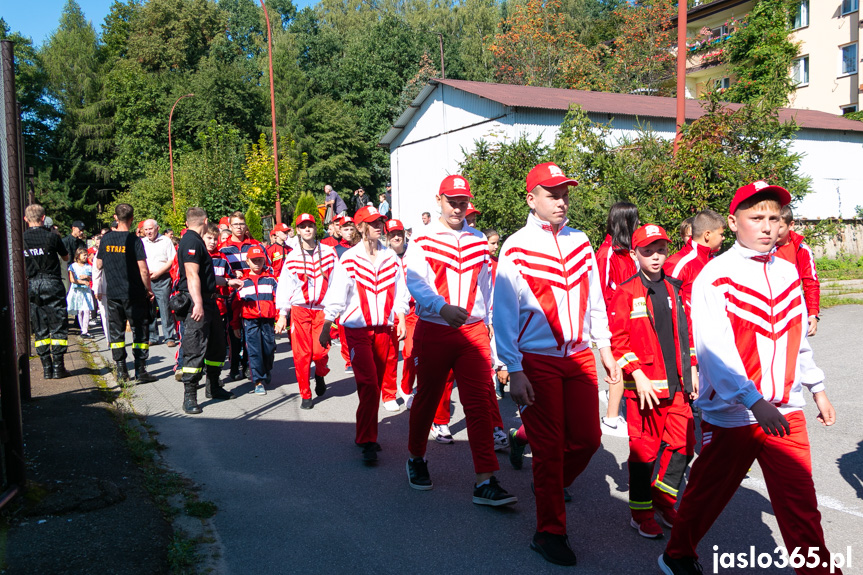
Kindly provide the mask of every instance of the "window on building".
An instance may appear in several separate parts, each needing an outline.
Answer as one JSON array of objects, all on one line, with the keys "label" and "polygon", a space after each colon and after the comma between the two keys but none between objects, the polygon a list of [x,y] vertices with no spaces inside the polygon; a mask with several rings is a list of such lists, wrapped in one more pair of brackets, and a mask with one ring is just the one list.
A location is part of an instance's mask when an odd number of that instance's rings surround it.
[{"label": "window on building", "polygon": [[857,105],[851,105],[847,106],[843,106],[841,107],[841,111],[842,115],[846,115],[857,111]]},{"label": "window on building", "polygon": [[797,87],[806,86],[809,82],[809,56],[803,56],[805,57],[798,58],[793,61],[791,71],[791,77]]},{"label": "window on building", "polygon": [[725,77],[720,79],[716,79],[714,82],[714,89],[718,91],[728,89],[730,86],[730,77]]},{"label": "window on building", "polygon": [[859,0],[842,0],[842,15],[844,15],[858,10],[859,6]]},{"label": "window on building", "polygon": [[803,0],[798,3],[797,9],[792,14],[792,29],[797,29],[805,27],[809,25],[809,0]]},{"label": "window on building", "polygon": [[728,35],[728,29],[726,25],[722,25],[715,28],[710,29],[711,37],[709,38],[714,39],[724,37]]},{"label": "window on building", "polygon": [[843,76],[857,73],[858,47],[857,43],[840,46],[840,64],[839,75]]}]

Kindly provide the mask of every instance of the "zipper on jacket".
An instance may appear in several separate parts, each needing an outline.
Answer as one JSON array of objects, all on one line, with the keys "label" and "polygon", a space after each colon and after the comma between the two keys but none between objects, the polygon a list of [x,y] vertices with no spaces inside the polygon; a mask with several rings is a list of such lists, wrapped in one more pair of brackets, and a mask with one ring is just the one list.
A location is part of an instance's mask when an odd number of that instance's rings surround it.
[{"label": "zipper on jacket", "polygon": [[[569,281],[565,267],[565,262],[557,240],[557,236],[552,229],[552,236],[559,255],[559,259],[561,266],[562,278],[566,280],[564,287],[567,303],[567,314],[570,327],[570,339],[571,343],[576,343],[580,339],[581,333],[577,339],[574,331],[574,327],[572,322],[571,305],[570,298]],[[566,344],[564,344],[563,349],[564,356],[566,356]]]},{"label": "zipper on jacket", "polygon": [[[776,389],[774,373],[774,367],[777,345],[775,335],[775,325],[772,321],[774,317],[774,305],[772,289],[767,272],[767,262],[763,262],[763,270],[770,297],[771,336],[773,346],[773,350],[770,367],[770,371],[771,381],[773,389],[772,394],[771,401],[776,399]],[[784,380],[783,383],[783,392],[782,397],[784,397]]]}]

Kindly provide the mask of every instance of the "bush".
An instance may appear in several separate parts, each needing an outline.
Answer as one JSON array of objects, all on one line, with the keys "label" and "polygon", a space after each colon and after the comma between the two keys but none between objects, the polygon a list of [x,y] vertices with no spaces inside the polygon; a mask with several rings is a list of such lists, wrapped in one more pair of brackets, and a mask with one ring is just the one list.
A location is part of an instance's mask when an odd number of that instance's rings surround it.
[{"label": "bush", "polygon": [[250,235],[253,239],[260,241],[264,241],[263,234],[264,234],[263,227],[262,218],[255,206],[250,206],[245,214],[247,227]]},{"label": "bush", "polygon": [[294,212],[294,221],[300,214],[307,213],[313,215],[315,218],[317,226],[317,237],[323,237],[323,222],[317,208],[317,201],[314,195],[310,192],[303,192],[298,199]]}]

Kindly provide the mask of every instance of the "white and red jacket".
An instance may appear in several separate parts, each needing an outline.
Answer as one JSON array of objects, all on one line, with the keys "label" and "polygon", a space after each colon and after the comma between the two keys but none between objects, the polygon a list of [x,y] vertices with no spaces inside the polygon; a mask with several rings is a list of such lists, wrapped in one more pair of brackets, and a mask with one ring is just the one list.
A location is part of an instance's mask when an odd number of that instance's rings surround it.
[{"label": "white and red jacket", "polygon": [[235,298],[232,304],[232,315],[231,328],[236,329],[242,328],[243,319],[274,319],[279,315],[275,303],[275,294],[277,290],[277,279],[266,270],[259,274],[249,273],[243,281],[243,286],[237,289]]},{"label": "white and red jacket", "polygon": [[407,314],[409,296],[403,275],[402,263],[396,253],[379,242],[377,255],[374,263],[369,258],[363,242],[347,251],[336,265],[331,277],[329,288],[323,302],[325,320],[330,321],[340,318],[341,325],[347,328],[359,328],[377,326],[392,326],[397,314]]},{"label": "white and red jacket", "polygon": [[490,255],[487,241],[482,233],[464,223],[461,230],[452,230],[436,219],[423,228],[417,237],[411,239],[411,246],[404,259],[407,271],[407,286],[416,303],[416,312],[420,319],[447,326],[439,311],[445,304],[454,305],[466,309],[468,313],[466,324],[482,321],[488,324],[491,295]]},{"label": "white and red jacket", "polygon": [[721,427],[735,427],[755,424],[756,420],[749,409],[757,401],[762,398],[778,407],[783,414],[802,409],[805,403],[801,387],[806,386],[813,393],[823,390],[824,374],[815,364],[807,336],[807,314],[796,266],[772,254],[761,254],[735,243],[731,249],[710,261],[695,281],[692,294],[692,312],[694,339],[700,370],[700,395],[696,403],[702,410],[704,420]]},{"label": "white and red jacket", "polygon": [[494,292],[494,330],[498,357],[510,372],[522,371],[522,352],[566,358],[588,348],[592,339],[599,348],[609,347],[611,335],[594,252],[586,235],[580,231],[563,225],[556,235],[550,225],[530,213],[526,226],[508,238],[501,249]]},{"label": "white and red jacket", "polygon": [[684,305],[684,310],[691,323],[691,295],[692,285],[695,279],[714,254],[709,248],[691,239],[684,247],[676,253],[668,258],[663,266],[666,275],[681,281],[680,295]]},{"label": "white and red jacket", "polygon": [[284,261],[276,295],[276,305],[281,314],[286,316],[291,306],[298,306],[319,310],[323,309],[323,300],[328,288],[331,274],[337,261],[335,251],[329,246],[323,245],[319,241],[311,254],[301,248],[293,249],[287,256]]},{"label": "white and red jacket", "polygon": [[776,256],[786,260],[795,265],[802,283],[802,287],[809,316],[817,316],[820,312],[820,283],[817,276],[814,254],[811,249],[805,242],[805,237],[791,230],[788,243],[777,248]]},{"label": "white and red jacket", "polygon": [[606,307],[610,309],[610,303],[616,289],[625,281],[637,273],[638,269],[637,263],[631,256],[628,250],[613,246],[611,235],[607,235],[595,254],[600,283]]}]

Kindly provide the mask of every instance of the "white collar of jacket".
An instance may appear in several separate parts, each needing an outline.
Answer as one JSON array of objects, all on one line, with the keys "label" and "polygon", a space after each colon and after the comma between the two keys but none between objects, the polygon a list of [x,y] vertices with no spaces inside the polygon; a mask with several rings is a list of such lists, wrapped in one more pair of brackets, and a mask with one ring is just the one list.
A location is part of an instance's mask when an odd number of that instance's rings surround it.
[{"label": "white collar of jacket", "polygon": [[378,256],[373,264],[365,248],[363,241],[360,242],[351,248],[344,254],[342,259],[350,257],[358,257],[365,260],[373,267],[380,267],[380,264],[396,253],[378,239]]},{"label": "white collar of jacket", "polygon": [[731,249],[741,257],[748,259],[753,259],[758,258],[763,259],[766,257],[772,257],[777,249],[775,245],[769,252],[759,252],[743,246],[738,242],[736,240]]},{"label": "white collar of jacket", "polygon": [[[531,210],[528,216],[527,225],[537,228],[544,232],[554,234],[552,225],[548,222],[541,219]],[[566,218],[561,224],[557,233],[559,234],[567,224],[569,220]]]},{"label": "white collar of jacket", "polygon": [[443,234],[445,233],[453,235],[471,234],[475,231],[463,219],[461,229],[455,230],[447,226],[440,221],[440,217],[429,223],[427,235],[438,234]]}]

